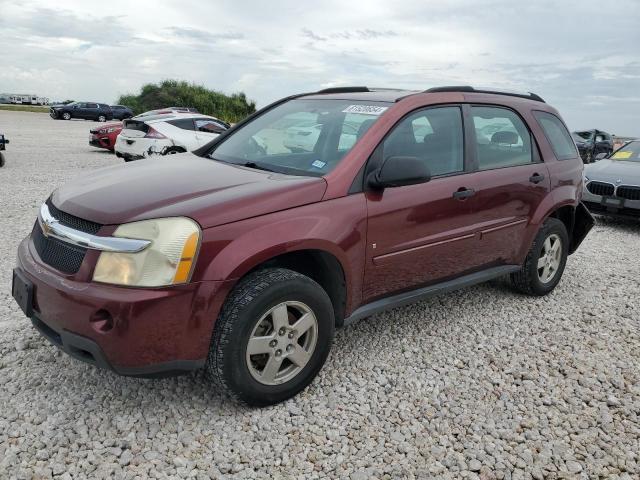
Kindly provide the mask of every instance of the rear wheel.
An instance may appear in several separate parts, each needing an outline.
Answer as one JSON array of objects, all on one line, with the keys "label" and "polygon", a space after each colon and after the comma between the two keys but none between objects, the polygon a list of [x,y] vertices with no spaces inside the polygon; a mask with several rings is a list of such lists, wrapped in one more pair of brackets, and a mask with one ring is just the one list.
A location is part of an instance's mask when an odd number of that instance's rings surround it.
[{"label": "rear wheel", "polygon": [[99,115],[97,119],[99,123],[100,122],[105,122],[106,120],[106,116],[104,115]]},{"label": "rear wheel", "polygon": [[254,272],[242,279],[226,301],[214,329],[206,369],[213,381],[235,399],[250,406],[264,406],[281,402],[303,390],[315,377],[326,360],[334,334],[334,319],[331,301],[322,287],[308,277],[287,269],[271,268]]},{"label": "rear wheel", "polygon": [[569,241],[567,230],[563,222],[555,218],[548,218],[544,223],[538,233],[520,271],[511,274],[511,280],[516,289],[526,294],[540,296],[550,293],[560,281],[567,261]]},{"label": "rear wheel", "polygon": [[5,163],[5,160],[3,155],[0,151],[0,167],[3,167]]}]

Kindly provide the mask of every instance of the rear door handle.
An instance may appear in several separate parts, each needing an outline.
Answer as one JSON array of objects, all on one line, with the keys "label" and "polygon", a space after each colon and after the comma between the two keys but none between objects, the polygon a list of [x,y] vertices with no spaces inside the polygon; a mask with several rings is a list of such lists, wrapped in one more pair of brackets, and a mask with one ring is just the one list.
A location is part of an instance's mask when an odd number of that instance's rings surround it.
[{"label": "rear door handle", "polygon": [[462,187],[457,191],[453,193],[453,198],[454,198],[458,200],[464,200],[474,195],[475,195],[475,190],[466,188],[467,187]]},{"label": "rear door handle", "polygon": [[541,174],[536,173],[530,177],[529,180],[532,183],[537,184],[543,181],[545,177],[545,176]]}]

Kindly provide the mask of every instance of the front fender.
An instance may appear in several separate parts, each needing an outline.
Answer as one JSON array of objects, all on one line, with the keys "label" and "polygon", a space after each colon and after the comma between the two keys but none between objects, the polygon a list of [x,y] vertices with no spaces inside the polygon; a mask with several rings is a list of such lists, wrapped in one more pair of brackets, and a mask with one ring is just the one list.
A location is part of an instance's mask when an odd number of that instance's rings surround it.
[{"label": "front fender", "polygon": [[361,298],[366,232],[366,201],[361,193],[265,215],[207,229],[203,233],[203,241],[194,278],[198,280],[237,280],[259,265],[282,254],[303,250],[319,250],[334,256],[342,267],[347,287],[347,309]]}]

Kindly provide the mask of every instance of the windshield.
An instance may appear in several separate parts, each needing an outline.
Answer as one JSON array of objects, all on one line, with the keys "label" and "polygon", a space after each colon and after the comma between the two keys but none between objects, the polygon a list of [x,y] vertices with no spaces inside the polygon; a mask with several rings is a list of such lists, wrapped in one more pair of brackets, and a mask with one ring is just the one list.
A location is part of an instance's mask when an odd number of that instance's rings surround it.
[{"label": "windshield", "polygon": [[589,131],[585,131],[581,132],[573,132],[572,134],[573,138],[577,141],[581,141],[590,140],[593,134],[593,132]]},{"label": "windshield", "polygon": [[610,158],[614,160],[620,160],[629,161],[640,162],[640,141],[633,141],[624,146],[613,153]]},{"label": "windshield", "polygon": [[211,159],[294,175],[321,176],[331,171],[391,104],[384,102],[369,102],[348,100],[296,99],[277,106],[249,122],[213,148],[208,154]]}]

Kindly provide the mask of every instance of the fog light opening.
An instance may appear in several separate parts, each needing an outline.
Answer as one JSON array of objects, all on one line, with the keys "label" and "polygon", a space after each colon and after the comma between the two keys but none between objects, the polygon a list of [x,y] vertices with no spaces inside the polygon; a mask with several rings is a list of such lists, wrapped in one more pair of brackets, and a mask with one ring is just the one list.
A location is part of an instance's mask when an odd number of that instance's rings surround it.
[{"label": "fog light opening", "polygon": [[99,310],[94,313],[90,319],[90,323],[95,330],[101,333],[107,332],[113,329],[114,325],[113,318],[110,313],[105,310]]}]

